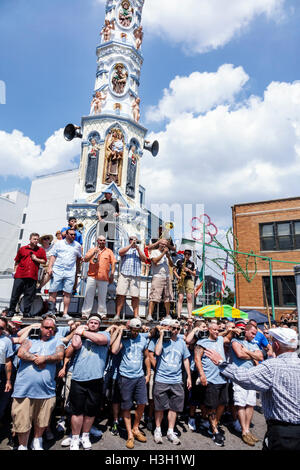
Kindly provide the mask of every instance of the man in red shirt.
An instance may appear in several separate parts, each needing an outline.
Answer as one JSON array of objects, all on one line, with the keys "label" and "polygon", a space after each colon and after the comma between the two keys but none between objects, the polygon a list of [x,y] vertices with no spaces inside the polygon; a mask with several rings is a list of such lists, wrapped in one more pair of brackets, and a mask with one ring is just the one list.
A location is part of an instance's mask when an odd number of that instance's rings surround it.
[{"label": "man in red shirt", "polygon": [[45,265],[47,260],[45,250],[41,247],[38,246],[39,238],[39,234],[33,232],[30,236],[30,242],[28,245],[24,246],[19,249],[15,258],[15,269],[14,282],[11,297],[9,311],[7,315],[9,318],[16,314],[15,309],[22,293],[24,295],[24,317],[30,317],[30,312],[32,304],[36,291],[36,285],[38,277],[38,273],[39,265]]}]

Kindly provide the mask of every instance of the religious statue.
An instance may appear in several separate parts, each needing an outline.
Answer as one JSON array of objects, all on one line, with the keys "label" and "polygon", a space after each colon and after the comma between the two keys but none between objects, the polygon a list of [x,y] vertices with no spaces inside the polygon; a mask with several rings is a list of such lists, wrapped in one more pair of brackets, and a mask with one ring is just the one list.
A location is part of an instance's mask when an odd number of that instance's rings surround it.
[{"label": "religious statue", "polygon": [[139,26],[134,32],[134,36],[136,40],[136,48],[139,50],[142,44],[143,38],[143,30],[142,26]]},{"label": "religious statue", "polygon": [[112,80],[112,84],[113,90],[115,93],[120,95],[124,93],[124,92],[128,77],[128,73],[126,69],[123,64],[119,63],[117,64],[116,64],[114,68]]},{"label": "religious statue", "polygon": [[133,117],[136,122],[139,122],[140,118],[140,98],[138,97],[136,97],[133,102],[132,107],[133,113]]},{"label": "religious statue", "polygon": [[106,145],[106,152],[105,157],[106,159],[104,183],[114,182],[120,186],[121,180],[121,172],[123,156],[124,148],[124,138],[121,129],[112,129],[109,133],[107,138]]},{"label": "religious statue", "polygon": [[96,91],[95,96],[92,100],[91,105],[90,114],[95,114],[93,115],[100,114],[102,110],[102,102],[104,102],[105,101],[107,97],[107,93],[103,93],[100,91]]},{"label": "religious statue", "polygon": [[136,174],[137,163],[138,159],[138,155],[135,150],[137,150],[135,145],[133,145],[130,149],[128,161],[127,177],[126,190],[126,195],[132,198],[136,197],[135,196]]},{"label": "religious statue", "polygon": [[105,42],[110,41],[111,37],[111,31],[116,29],[115,28],[114,20],[108,21],[110,20],[105,20],[105,23],[100,33],[103,37],[103,41]]},{"label": "religious statue", "polygon": [[123,0],[121,4],[120,10],[119,13],[119,20],[120,24],[124,27],[128,27],[131,25],[133,17],[133,13],[134,11],[129,1],[127,0]]},{"label": "religious statue", "polygon": [[88,159],[86,173],[85,187],[87,193],[92,193],[96,191],[97,175],[98,171],[98,167],[99,151],[100,147],[97,143],[96,139],[92,138],[90,143],[88,155]]}]

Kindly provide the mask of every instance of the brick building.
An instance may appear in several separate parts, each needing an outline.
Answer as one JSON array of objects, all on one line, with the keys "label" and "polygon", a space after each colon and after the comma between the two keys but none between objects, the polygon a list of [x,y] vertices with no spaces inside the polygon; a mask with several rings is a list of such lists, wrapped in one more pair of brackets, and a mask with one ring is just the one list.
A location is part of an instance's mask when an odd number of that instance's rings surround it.
[{"label": "brick building", "polygon": [[[293,265],[300,264],[300,197],[251,203],[239,204],[232,206],[233,232],[236,238],[234,245],[235,250],[249,253],[252,249],[255,254],[272,258],[272,268],[275,316],[277,321],[283,313],[293,313],[296,308],[296,294]],[[255,309],[267,314],[267,303],[271,314],[272,310],[270,276],[270,264],[268,259],[256,258],[257,266],[255,267],[254,258],[249,258],[247,268],[247,257],[243,255],[237,255],[237,259],[244,270],[248,269],[248,277],[255,276],[250,284],[240,272],[235,274],[236,302],[238,308]],[[287,261],[295,263],[290,265]]]}]

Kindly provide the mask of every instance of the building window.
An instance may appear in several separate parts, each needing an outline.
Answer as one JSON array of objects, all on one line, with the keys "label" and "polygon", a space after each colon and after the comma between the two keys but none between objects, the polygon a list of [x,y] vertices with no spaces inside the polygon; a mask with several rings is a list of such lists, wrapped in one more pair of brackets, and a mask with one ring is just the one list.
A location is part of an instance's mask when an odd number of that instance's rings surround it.
[{"label": "building window", "polygon": [[[280,307],[294,307],[297,305],[296,300],[296,291],[295,280],[294,276],[273,276],[273,280],[274,302],[275,306]],[[266,290],[266,294],[269,307],[272,305],[271,298],[270,277],[263,277],[263,282]]]},{"label": "building window", "polygon": [[26,220],[26,213],[24,213],[23,216],[22,220],[22,224],[24,224]]},{"label": "building window", "polygon": [[285,222],[277,222],[262,224],[259,225],[260,233],[260,243],[262,251],[288,251],[293,250],[300,249],[300,221],[287,221]]},{"label": "building window", "polygon": [[23,236],[23,234],[24,230],[22,228],[20,231],[19,240],[22,240]]}]

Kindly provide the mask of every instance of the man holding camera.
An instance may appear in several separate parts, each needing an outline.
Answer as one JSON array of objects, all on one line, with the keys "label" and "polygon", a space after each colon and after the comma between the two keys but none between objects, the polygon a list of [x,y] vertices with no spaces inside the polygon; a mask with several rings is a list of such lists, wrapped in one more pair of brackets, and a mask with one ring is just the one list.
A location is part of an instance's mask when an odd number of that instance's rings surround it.
[{"label": "man holding camera", "polygon": [[9,311],[6,317],[12,317],[16,314],[15,309],[22,293],[24,295],[24,317],[30,317],[31,306],[36,292],[36,286],[38,278],[39,265],[45,265],[47,261],[46,253],[44,249],[38,246],[39,238],[39,234],[35,233],[31,233],[30,238],[30,242],[28,245],[24,246],[19,249],[15,258],[15,269],[14,282],[10,302]]},{"label": "man holding camera", "polygon": [[[125,326],[121,325],[115,341],[112,346],[111,351],[114,354],[121,352],[121,359],[119,367],[119,387],[121,394],[121,407],[128,436],[126,444],[127,449],[134,449],[134,439],[140,442],[146,442],[147,440],[144,434],[139,430],[139,426],[147,400],[147,390],[146,385],[149,381],[150,377],[150,361],[147,349],[147,338],[139,333],[142,326],[141,320],[137,318],[133,318],[129,323],[129,333]],[[131,424],[131,416],[130,411],[133,405],[133,400],[138,405],[136,406],[133,428]],[[146,377],[144,376],[143,363],[145,359]]]},{"label": "man holding camera", "polygon": [[72,346],[75,351],[71,384],[69,396],[70,407],[72,412],[71,422],[72,436],[70,446],[70,450],[79,450],[80,440],[80,433],[82,432],[81,444],[85,450],[91,449],[91,444],[89,436],[95,417],[100,407],[102,395],[103,383],[103,378],[110,340],[110,334],[106,331],[100,332],[101,319],[99,315],[92,315],[89,318],[86,325],[80,325],[75,331],[72,341]]},{"label": "man holding camera", "polygon": [[[263,360],[263,354],[258,345],[253,341],[257,333],[257,327],[250,323],[246,325],[241,322],[237,322],[236,327],[241,331],[240,335],[233,338],[231,343],[232,361],[233,363],[242,368],[250,369]],[[234,400],[234,404],[237,408],[238,417],[242,430],[242,439],[248,446],[254,446],[259,440],[250,430],[250,426],[256,401],[256,390],[247,390],[235,382],[233,386]]]},{"label": "man holding camera", "polygon": [[180,323],[176,320],[172,320],[169,327],[159,327],[159,338],[156,340],[151,340],[148,347],[149,351],[153,351],[156,359],[156,367],[154,388],[153,393],[154,397],[155,417],[156,428],[154,434],[154,441],[157,443],[162,443],[161,424],[165,410],[168,410],[168,426],[167,437],[169,441],[176,445],[180,444],[180,440],[174,432],[174,428],[176,423],[177,413],[183,411],[184,403],[184,389],[182,381],[182,364],[187,372],[187,387],[189,391],[192,385],[189,358],[190,354],[184,340],[178,337],[180,329]]},{"label": "man holding camera", "polygon": [[220,431],[219,426],[220,419],[224,411],[225,406],[228,402],[228,391],[226,379],[220,374],[219,369],[211,360],[204,355],[204,351],[207,349],[217,350],[225,362],[224,342],[231,342],[228,337],[219,336],[219,324],[211,322],[208,326],[208,338],[199,339],[196,344],[195,353],[195,363],[200,377],[201,385],[205,387],[204,398],[204,404],[211,428],[212,438],[215,444],[219,446],[224,446],[224,434]]},{"label": "man holding camera", "polygon": [[56,327],[54,319],[46,318],[41,323],[39,339],[27,339],[23,342],[18,351],[18,356],[20,359],[20,363],[17,373],[14,387],[12,408],[13,430],[18,434],[19,446],[18,450],[27,450],[28,441],[33,421],[34,425],[34,438],[31,447],[34,450],[43,450],[42,443],[42,436],[49,424],[52,412],[55,406],[56,400],[56,396],[55,392],[56,386],[55,378],[56,372],[56,364],[63,360],[64,354],[64,347],[59,338],[55,338]]},{"label": "man holding camera", "polygon": [[129,241],[129,245],[119,250],[119,253],[121,260],[120,272],[116,291],[117,297],[116,314],[113,320],[118,320],[125,302],[126,296],[129,294],[132,298],[132,306],[134,318],[138,318],[139,314],[140,279],[141,273],[141,263],[146,261],[146,256],[141,250],[136,236],[130,236]]},{"label": "man holding camera", "polygon": [[173,267],[173,262],[171,257],[167,240],[163,239],[159,241],[158,249],[151,251],[150,257],[152,264],[152,276],[153,274],[149,298],[149,310],[147,318],[148,321],[153,321],[152,317],[154,309],[155,303],[159,303],[162,299],[164,302],[167,318],[170,314],[170,304],[173,300],[172,284],[170,278],[170,267]]}]

